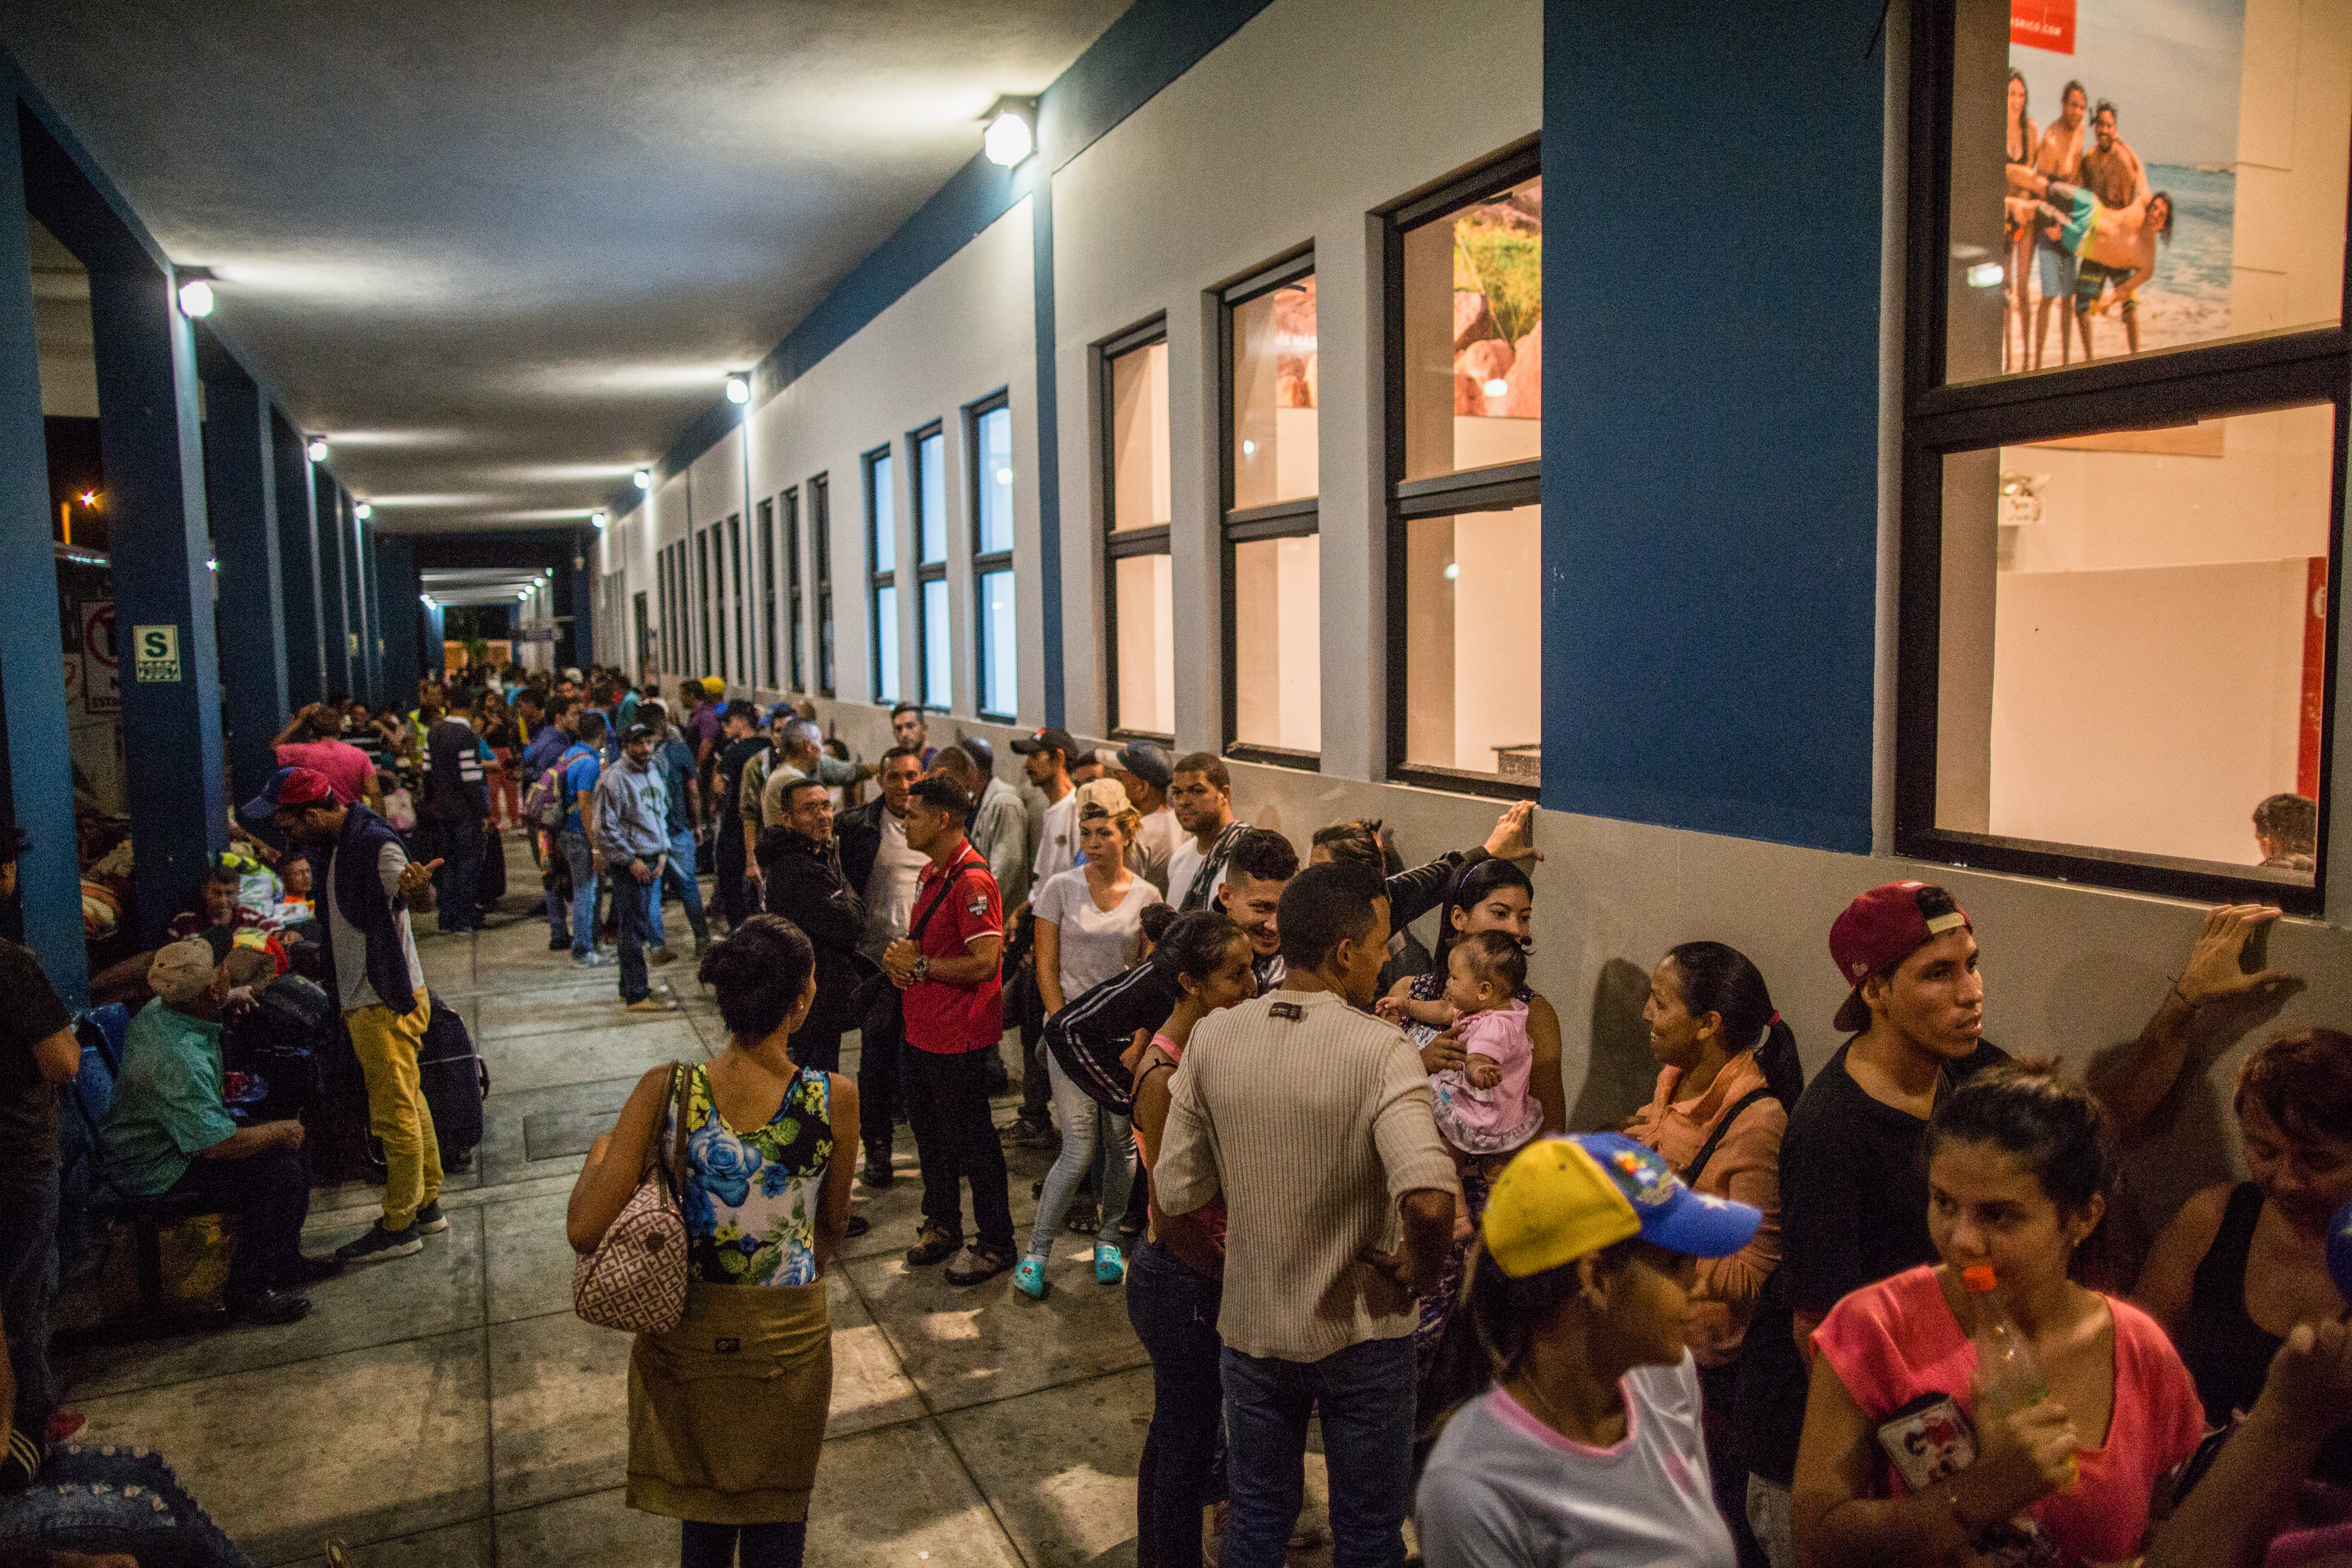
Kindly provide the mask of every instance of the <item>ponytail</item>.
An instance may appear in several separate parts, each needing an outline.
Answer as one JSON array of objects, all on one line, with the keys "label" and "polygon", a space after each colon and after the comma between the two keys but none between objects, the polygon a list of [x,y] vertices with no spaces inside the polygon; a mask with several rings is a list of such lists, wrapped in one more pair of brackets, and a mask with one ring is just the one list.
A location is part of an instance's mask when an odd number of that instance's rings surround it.
[{"label": "ponytail", "polygon": [[1802,1069],[1794,1034],[1775,1007],[1759,970],[1739,951],[1721,942],[1700,941],[1679,944],[1666,954],[1681,973],[1685,1008],[1696,1017],[1712,1012],[1721,1019],[1727,1046],[1733,1054],[1753,1047],[1769,1090],[1789,1110],[1793,1110],[1803,1088]]}]

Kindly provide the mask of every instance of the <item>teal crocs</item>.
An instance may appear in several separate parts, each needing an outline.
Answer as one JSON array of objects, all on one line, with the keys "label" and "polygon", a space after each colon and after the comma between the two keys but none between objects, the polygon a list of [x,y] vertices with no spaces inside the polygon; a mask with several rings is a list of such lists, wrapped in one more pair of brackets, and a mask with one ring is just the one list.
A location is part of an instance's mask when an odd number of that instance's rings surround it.
[{"label": "teal crocs", "polygon": [[1098,1242],[1095,1249],[1095,1274],[1098,1282],[1107,1285],[1118,1283],[1124,1279],[1125,1268],[1120,1249],[1114,1244]]},{"label": "teal crocs", "polygon": [[1045,1275],[1045,1259],[1032,1256],[1023,1259],[1014,1272],[1013,1284],[1017,1289],[1034,1300],[1043,1300],[1047,1293],[1048,1286]]}]

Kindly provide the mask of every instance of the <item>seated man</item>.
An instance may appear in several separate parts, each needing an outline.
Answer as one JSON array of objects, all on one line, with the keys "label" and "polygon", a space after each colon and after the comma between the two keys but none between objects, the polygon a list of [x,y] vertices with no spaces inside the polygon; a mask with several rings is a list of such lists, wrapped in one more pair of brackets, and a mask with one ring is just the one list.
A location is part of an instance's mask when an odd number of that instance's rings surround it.
[{"label": "seated man", "polygon": [[127,1032],[121,1072],[104,1131],[109,1178],[117,1191],[131,1197],[194,1194],[240,1218],[240,1233],[224,1294],[230,1315],[265,1326],[289,1323],[309,1313],[310,1303],[293,1288],[338,1272],[339,1263],[303,1258],[298,1246],[309,1202],[309,1177],[301,1152],[305,1131],[298,1121],[278,1121],[240,1128],[225,1107],[220,1021],[229,980],[203,939],[173,942],[156,954],[147,978],[156,998],[135,1015]]}]

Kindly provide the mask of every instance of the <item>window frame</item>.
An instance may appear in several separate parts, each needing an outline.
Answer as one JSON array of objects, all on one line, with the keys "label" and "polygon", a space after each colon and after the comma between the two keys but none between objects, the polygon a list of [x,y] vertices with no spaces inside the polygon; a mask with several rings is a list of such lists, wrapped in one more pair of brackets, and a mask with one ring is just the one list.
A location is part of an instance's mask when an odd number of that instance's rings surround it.
[{"label": "window frame", "polygon": [[695,531],[694,558],[698,599],[699,638],[701,658],[692,672],[700,675],[711,661],[711,609],[709,557],[716,552],[712,546],[710,528]]},{"label": "window frame", "polygon": [[790,684],[785,689],[799,696],[808,691],[803,639],[805,605],[799,487],[787,487],[778,498],[783,520],[784,603],[788,640],[785,664]]},{"label": "window frame", "polygon": [[[1931,863],[2210,902],[2261,901],[2315,917],[2325,909],[2336,710],[2342,698],[2336,682],[2352,379],[2352,201],[2347,201],[2346,292],[2338,322],[1961,383],[1947,383],[1948,315],[1947,282],[1958,0],[1938,0],[1914,12],[1900,446],[1900,500],[1895,675],[1894,853]],[[1937,826],[1944,458],[1950,455],[2096,431],[2148,427],[2323,402],[2335,406],[2317,848],[2311,881],[2252,866],[2218,870],[2214,862],[1966,832]]]},{"label": "window frame", "polygon": [[[733,591],[722,596],[722,605],[732,608],[737,679],[746,689],[754,685],[747,639],[747,589],[743,569],[742,513],[731,512],[724,521]],[[722,665],[724,661],[724,630],[725,614],[722,608]]]},{"label": "window frame", "polygon": [[656,596],[661,610],[661,623],[656,633],[656,647],[661,669],[666,674],[673,672],[667,552],[667,549],[656,549]]},{"label": "window frame", "polygon": [[[879,596],[886,588],[893,592],[894,614],[887,632],[890,638],[897,639],[898,613],[897,552],[895,535],[896,453],[891,442],[860,455],[868,563],[866,594],[869,626],[869,700],[877,705],[903,700],[903,691],[883,692],[882,685],[884,636]],[[880,516],[877,505],[876,474],[878,464],[890,463],[894,488],[890,516]],[[878,570],[880,530],[893,530],[892,569]]]},{"label": "window frame", "polygon": [[1406,762],[1410,695],[1407,642],[1409,614],[1406,576],[1408,526],[1412,521],[1540,505],[1541,458],[1407,479],[1403,243],[1408,233],[1541,175],[1540,139],[1531,135],[1473,169],[1402,198],[1382,214],[1383,449],[1382,500],[1386,558],[1386,749],[1389,781],[1453,793],[1513,800],[1537,800],[1541,786],[1461,769]]},{"label": "window frame", "polygon": [[[982,470],[981,422],[991,414],[1004,412],[1010,427],[1009,388],[1001,388],[964,406],[961,412],[967,459],[965,465],[969,500],[972,662],[975,713],[981,718],[1007,724],[1017,723],[1017,676],[1014,711],[991,707],[988,678],[988,618],[984,580],[994,573],[1013,573],[1013,547],[1010,542],[1001,551],[983,551],[982,498],[985,477]],[[1017,517],[1008,520],[1009,530],[1017,537]]]},{"label": "window frame", "polygon": [[830,557],[829,472],[813,476],[807,482],[809,495],[812,556],[814,566],[815,604],[815,641],[812,650],[817,677],[818,696],[835,699],[837,684],[835,663],[835,621]]},{"label": "window frame", "polygon": [[1235,546],[1244,543],[1319,534],[1319,471],[1317,495],[1244,510],[1234,507],[1237,474],[1234,447],[1234,314],[1237,309],[1317,271],[1312,241],[1212,292],[1217,306],[1218,393],[1216,448],[1219,470],[1219,559],[1223,704],[1222,754],[1237,760],[1319,773],[1321,753],[1237,741],[1237,599]]},{"label": "window frame", "polygon": [[[1171,555],[1172,523],[1118,531],[1117,521],[1117,437],[1114,419],[1114,362],[1168,341],[1166,313],[1160,312],[1093,346],[1098,431],[1098,484],[1102,512],[1101,564],[1105,631],[1103,640],[1107,717],[1110,737],[1147,739],[1172,748],[1174,731],[1150,731],[1122,724],[1118,705],[1119,674],[1118,661],[1118,563],[1129,558]],[[1224,415],[1229,446],[1231,416]]]},{"label": "window frame", "polygon": [[762,665],[766,689],[782,690],[777,656],[778,616],[776,573],[775,500],[772,498],[763,498],[758,502],[756,547],[761,565],[761,644],[763,655]]},{"label": "window frame", "polygon": [[[908,433],[906,439],[909,458],[909,498],[915,560],[914,613],[917,636],[918,678],[912,684],[917,689],[916,701],[928,711],[947,712],[952,709],[954,665],[950,628],[940,628],[947,647],[949,691],[936,694],[930,689],[930,628],[927,585],[933,583],[947,584],[949,545],[947,519],[940,519],[941,555],[936,562],[923,558],[927,517],[924,499],[926,477],[924,444],[936,437],[940,443],[940,464],[943,470],[949,466],[944,445],[944,419],[935,419]],[[940,502],[943,510],[947,510],[947,485],[945,473],[941,474]]]}]

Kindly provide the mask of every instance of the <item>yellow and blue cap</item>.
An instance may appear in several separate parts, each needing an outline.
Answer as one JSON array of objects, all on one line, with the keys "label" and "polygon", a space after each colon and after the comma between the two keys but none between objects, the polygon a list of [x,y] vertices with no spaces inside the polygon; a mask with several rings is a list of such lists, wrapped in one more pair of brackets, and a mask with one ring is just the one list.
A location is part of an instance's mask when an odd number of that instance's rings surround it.
[{"label": "yellow and blue cap", "polygon": [[1495,1182],[1485,1211],[1482,1234],[1486,1249],[1507,1276],[1525,1279],[1636,1237],[1667,1250],[1700,1258],[1726,1257],[1748,1245],[1761,1223],[1756,1207],[1693,1192],[1654,1151],[1617,1133],[1539,1138],[1520,1152]]}]

